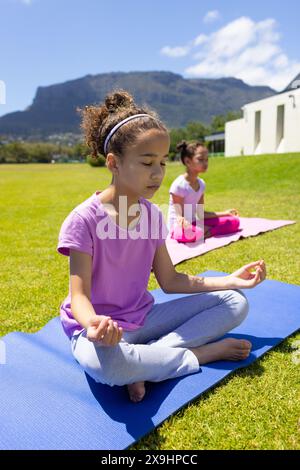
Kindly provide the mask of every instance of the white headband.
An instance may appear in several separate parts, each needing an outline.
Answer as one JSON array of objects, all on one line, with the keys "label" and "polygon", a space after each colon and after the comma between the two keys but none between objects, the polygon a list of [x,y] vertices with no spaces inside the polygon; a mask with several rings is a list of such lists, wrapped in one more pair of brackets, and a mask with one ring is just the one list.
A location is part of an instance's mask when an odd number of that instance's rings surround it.
[{"label": "white headband", "polygon": [[107,152],[107,147],[110,140],[115,133],[121,126],[130,121],[137,118],[144,117],[149,117],[153,119],[155,119],[155,118],[148,114],[137,114],[135,115],[129,116],[129,117],[123,120],[113,127],[112,129],[107,136],[104,143],[104,154],[108,153]]}]

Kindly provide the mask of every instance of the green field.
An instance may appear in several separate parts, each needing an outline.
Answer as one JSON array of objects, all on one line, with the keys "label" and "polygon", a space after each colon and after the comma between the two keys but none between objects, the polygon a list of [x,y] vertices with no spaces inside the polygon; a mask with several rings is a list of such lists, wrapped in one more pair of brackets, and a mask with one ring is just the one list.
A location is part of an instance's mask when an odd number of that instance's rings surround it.
[{"label": "green field", "polygon": [[[68,259],[56,253],[58,233],[63,220],[72,209],[98,189],[103,189],[110,181],[110,176],[105,168],[92,168],[86,164],[20,165],[0,165],[1,251],[0,277],[1,281],[0,316],[0,336],[13,331],[35,332],[40,329],[52,318],[58,315],[59,305],[67,294],[68,286]],[[300,366],[292,361],[292,343],[300,337],[300,332],[284,342],[251,366],[233,374],[211,391],[205,394],[166,421],[161,426],[139,442],[133,449],[300,449],[300,402],[299,398]],[[236,206],[242,216],[295,220],[299,223],[300,207],[300,154],[231,158],[211,158],[208,172],[204,178],[207,184],[206,210],[223,210]],[[300,284],[300,223],[238,242],[183,263],[176,267],[178,271],[194,274],[208,269],[229,272],[250,261],[262,258],[266,261],[269,279],[274,279],[289,283]],[[165,182],[152,201],[160,204],[168,202],[168,188],[175,177],[183,171],[183,167],[177,163],[168,164]],[[151,274],[149,289],[157,288],[156,281]]]}]

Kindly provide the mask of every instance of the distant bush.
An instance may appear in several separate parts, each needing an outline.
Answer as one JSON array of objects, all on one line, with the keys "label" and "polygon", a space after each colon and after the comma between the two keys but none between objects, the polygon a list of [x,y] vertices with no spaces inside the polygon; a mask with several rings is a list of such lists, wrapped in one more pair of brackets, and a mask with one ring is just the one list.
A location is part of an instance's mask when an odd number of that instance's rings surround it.
[{"label": "distant bush", "polygon": [[93,167],[101,167],[105,166],[106,160],[102,155],[100,155],[96,158],[90,155],[89,154],[86,158],[87,163],[91,165]]},{"label": "distant bush", "polygon": [[78,161],[84,161],[87,150],[85,146],[81,144],[76,144],[75,146],[71,146],[56,144],[45,142],[11,142],[0,145],[0,163],[50,163],[53,161],[61,162]]}]

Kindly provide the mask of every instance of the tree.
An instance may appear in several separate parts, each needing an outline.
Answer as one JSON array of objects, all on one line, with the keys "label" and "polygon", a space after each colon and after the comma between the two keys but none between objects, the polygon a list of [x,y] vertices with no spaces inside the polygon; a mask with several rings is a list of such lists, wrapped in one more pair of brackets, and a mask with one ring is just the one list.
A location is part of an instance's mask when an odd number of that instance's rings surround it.
[{"label": "tree", "polygon": [[22,143],[18,142],[13,142],[7,144],[1,145],[0,152],[0,159],[1,163],[15,163],[26,162],[27,160],[27,156],[25,151],[24,150]]},{"label": "tree", "polygon": [[216,115],[212,120],[210,128],[210,133],[219,132],[224,132],[226,122],[233,120],[239,119],[243,116],[242,115],[241,111],[231,111],[224,115]]},{"label": "tree", "polygon": [[170,145],[169,158],[170,160],[174,160],[177,153],[176,146],[177,144],[183,140],[187,140],[187,133],[185,128],[176,128],[170,130]]},{"label": "tree", "polygon": [[189,122],[186,127],[187,139],[187,140],[192,141],[198,140],[199,141],[203,141],[205,136],[209,133],[209,127],[204,124],[201,122]]},{"label": "tree", "polygon": [[79,142],[74,145],[72,149],[73,158],[83,160],[85,160],[88,155],[89,155],[90,151],[87,145]]}]

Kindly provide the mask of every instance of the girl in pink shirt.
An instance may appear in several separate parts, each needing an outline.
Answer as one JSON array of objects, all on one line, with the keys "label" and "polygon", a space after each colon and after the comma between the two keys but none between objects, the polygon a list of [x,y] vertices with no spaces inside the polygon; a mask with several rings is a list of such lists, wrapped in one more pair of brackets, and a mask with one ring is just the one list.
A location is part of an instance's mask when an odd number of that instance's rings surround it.
[{"label": "girl in pink shirt", "polygon": [[[69,294],[61,305],[61,318],[63,327],[71,342],[72,353],[82,367],[95,381],[112,386],[127,385],[130,399],[135,402],[140,401],[145,395],[145,381],[155,382],[197,372],[202,364],[222,359],[237,361],[247,358],[251,348],[250,341],[231,338],[216,340],[241,323],[247,315],[248,304],[244,294],[236,289],[253,287],[265,279],[265,263],[261,260],[247,264],[230,275],[219,277],[199,277],[176,272],[165,245],[166,229],[160,210],[149,201],[160,187],[164,177],[170,142],[166,127],[152,111],[137,106],[127,92],[119,91],[107,96],[103,105],[86,107],[83,111],[82,127],[85,131],[86,141],[95,156],[100,153],[106,157],[106,165],[112,176],[111,184],[102,191],[94,191],[90,197],[73,209],[63,222],[59,235],[58,252],[70,258]],[[152,266],[160,287],[167,293],[186,293],[181,299],[175,296],[156,304],[147,287]]]},{"label": "girl in pink shirt", "polygon": [[198,141],[191,143],[183,141],[176,146],[180,153],[182,162],[186,168],[186,173],[176,178],[172,184],[169,191],[170,195],[169,201],[168,224],[171,234],[171,238],[184,243],[199,240],[203,234],[205,238],[217,235],[223,235],[236,232],[239,228],[239,223],[238,212],[235,208],[220,212],[208,212],[204,210],[204,201],[205,183],[202,179],[198,177],[199,173],[206,173],[208,166],[208,151],[204,144]]}]

